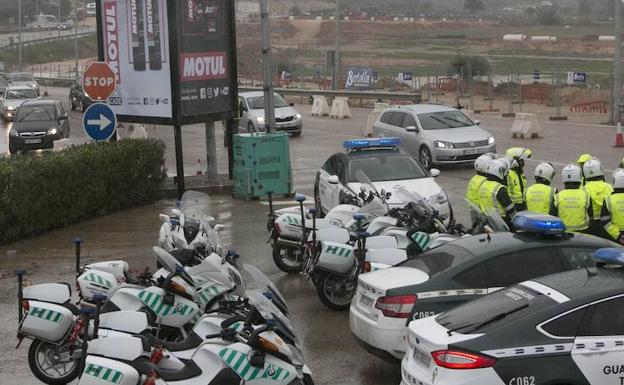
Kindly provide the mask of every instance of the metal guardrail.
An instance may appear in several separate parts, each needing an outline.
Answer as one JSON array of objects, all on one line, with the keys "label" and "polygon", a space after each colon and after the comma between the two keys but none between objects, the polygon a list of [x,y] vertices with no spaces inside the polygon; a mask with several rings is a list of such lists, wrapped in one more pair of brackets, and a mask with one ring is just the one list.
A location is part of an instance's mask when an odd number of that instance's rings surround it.
[{"label": "metal guardrail", "polygon": [[[81,32],[75,35],[76,34],[66,34],[58,36],[52,36],[40,39],[27,40],[22,42],[22,47],[33,45],[46,43],[63,40],[74,39],[76,35],[79,38],[95,34],[95,31],[89,31],[87,32]],[[19,47],[16,41],[13,45],[9,44],[5,44],[4,46],[0,46],[0,49],[15,48]]]},{"label": "metal guardrail", "polygon": [[[332,98],[335,97],[347,97],[350,99],[369,100],[371,99],[378,100],[406,101],[416,103],[420,103],[422,99],[420,92],[414,93],[406,93],[382,91],[335,91],[313,90],[286,88],[275,88],[274,91],[282,95],[308,97],[315,95],[320,95]],[[243,87],[239,87],[239,92],[260,91],[264,90],[260,87]]]}]

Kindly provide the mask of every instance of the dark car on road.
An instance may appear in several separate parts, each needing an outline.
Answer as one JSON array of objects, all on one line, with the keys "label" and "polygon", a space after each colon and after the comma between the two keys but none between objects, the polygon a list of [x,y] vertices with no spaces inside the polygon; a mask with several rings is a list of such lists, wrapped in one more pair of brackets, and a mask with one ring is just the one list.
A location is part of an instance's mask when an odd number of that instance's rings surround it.
[{"label": "dark car on road", "polygon": [[11,154],[15,154],[19,151],[29,150],[46,149],[53,148],[54,141],[64,138],[68,138],[70,134],[70,125],[68,115],[61,103],[56,100],[37,100],[24,102],[19,108],[9,134],[9,150]]},{"label": "dark car on road", "polygon": [[79,109],[84,112],[93,102],[89,95],[85,92],[80,82],[76,80],[72,85],[70,89],[69,98],[70,105],[72,110]]}]

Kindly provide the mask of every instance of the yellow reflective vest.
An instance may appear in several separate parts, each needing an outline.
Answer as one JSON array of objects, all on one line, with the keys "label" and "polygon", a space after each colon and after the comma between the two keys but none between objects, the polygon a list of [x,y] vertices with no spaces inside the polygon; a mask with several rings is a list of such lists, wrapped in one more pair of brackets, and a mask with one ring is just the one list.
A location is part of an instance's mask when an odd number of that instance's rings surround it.
[{"label": "yellow reflective vest", "polygon": [[624,193],[616,193],[607,197],[604,202],[605,202],[606,207],[610,214],[610,221],[605,225],[605,229],[613,239],[617,240],[622,232],[624,232]]},{"label": "yellow reflective vest", "polygon": [[556,191],[555,187],[547,185],[540,183],[536,183],[528,188],[526,192],[526,198],[527,210],[533,212],[544,214],[549,214],[550,210],[551,203]]},{"label": "yellow reflective vest", "polygon": [[478,207],[480,207],[479,193],[479,189],[480,189],[482,185],[487,179],[485,176],[479,175],[477,174],[471,178],[468,184],[466,195],[466,199]]},{"label": "yellow reflective vest", "polygon": [[507,189],[510,197],[513,203],[517,205],[523,204],[525,201],[525,195],[526,191],[527,181],[525,176],[512,169],[509,171],[507,179]]},{"label": "yellow reflective vest", "polygon": [[603,181],[587,181],[584,187],[590,196],[592,201],[593,215],[593,219],[599,219],[601,214],[603,203],[607,197],[611,195],[614,191],[612,186],[610,184]]},{"label": "yellow reflective vest", "polygon": [[486,180],[481,186],[479,190],[479,206],[482,212],[485,213],[489,212],[492,209],[496,209],[503,218],[506,214],[506,210],[498,200],[497,195],[499,191],[503,186],[502,184],[496,181],[492,181]]},{"label": "yellow reflective vest", "polygon": [[569,231],[580,231],[585,230],[589,227],[590,221],[588,213],[590,202],[590,197],[583,187],[580,189],[569,189],[563,190],[556,194],[555,199],[555,205],[557,208],[558,215],[564,223]]}]

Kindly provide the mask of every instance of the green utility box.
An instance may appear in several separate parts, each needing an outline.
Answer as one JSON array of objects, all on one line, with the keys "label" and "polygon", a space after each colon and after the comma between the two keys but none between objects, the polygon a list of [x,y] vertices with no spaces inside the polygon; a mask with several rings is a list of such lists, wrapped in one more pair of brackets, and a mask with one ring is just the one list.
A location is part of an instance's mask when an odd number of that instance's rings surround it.
[{"label": "green utility box", "polygon": [[234,194],[236,198],[248,199],[266,196],[266,191],[271,191],[276,195],[287,195],[292,193],[292,180],[289,147],[289,135],[284,133],[261,134],[238,134],[234,136],[234,167],[233,171],[234,181]]}]

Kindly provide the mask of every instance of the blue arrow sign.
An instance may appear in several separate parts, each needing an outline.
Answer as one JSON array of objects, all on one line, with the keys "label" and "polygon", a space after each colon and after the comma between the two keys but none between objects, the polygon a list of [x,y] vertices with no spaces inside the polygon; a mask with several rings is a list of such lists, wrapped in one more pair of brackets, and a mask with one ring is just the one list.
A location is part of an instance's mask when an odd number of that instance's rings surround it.
[{"label": "blue arrow sign", "polygon": [[114,134],[117,123],[116,117],[113,111],[108,105],[101,103],[95,103],[87,108],[83,115],[83,127],[86,134],[91,138],[97,141],[106,141]]}]

